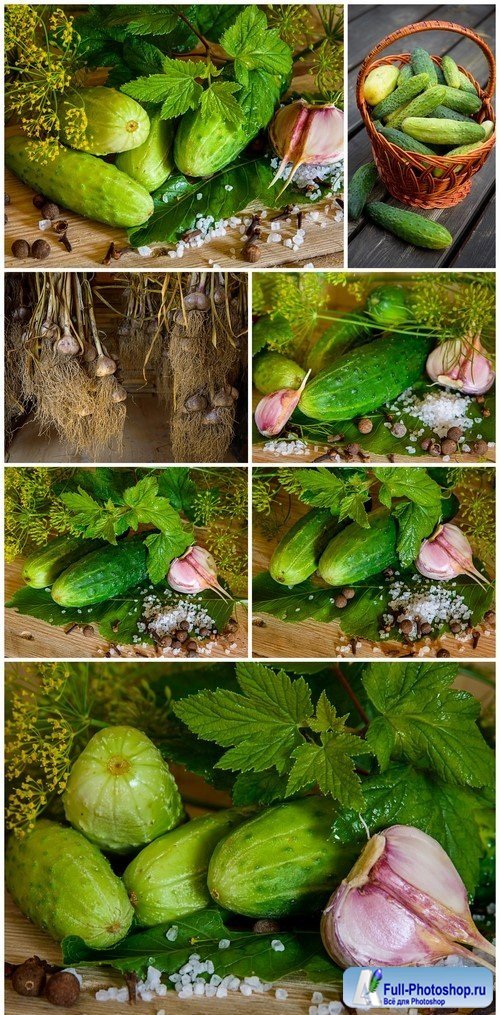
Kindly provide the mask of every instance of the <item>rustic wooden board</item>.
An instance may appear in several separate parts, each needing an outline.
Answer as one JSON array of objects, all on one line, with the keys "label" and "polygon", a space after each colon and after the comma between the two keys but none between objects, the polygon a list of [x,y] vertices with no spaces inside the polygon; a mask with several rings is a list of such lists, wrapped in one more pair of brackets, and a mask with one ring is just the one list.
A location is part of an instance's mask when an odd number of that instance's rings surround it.
[{"label": "rustic wooden board", "polygon": [[[350,638],[343,634],[337,621],[322,623],[308,619],[298,624],[288,623],[254,609],[252,619],[252,641],[254,657],[271,659],[350,658],[354,655],[358,658],[381,659],[388,657],[400,657],[408,655],[408,647],[396,641],[384,641],[377,644],[361,638],[356,638],[356,651],[353,652]],[[495,654],[495,634],[490,625],[476,625],[482,632],[475,650],[471,649],[471,641],[459,642],[450,633],[434,640],[426,638],[415,644],[419,646],[427,645],[431,648],[424,658],[432,658],[439,649],[446,649],[454,658],[493,658]],[[284,531],[271,539],[267,539],[255,524],[253,530],[253,576],[268,570],[270,558]],[[286,525],[287,530],[307,511],[307,507],[296,500],[292,499]],[[284,493],[283,503],[289,503]]]},{"label": "rustic wooden board", "polygon": [[[406,268],[464,267],[471,268],[490,268],[495,266],[494,196],[495,190],[495,156],[473,177],[470,194],[455,208],[430,210],[425,212],[426,217],[439,222],[450,230],[454,243],[444,251],[430,251],[412,247],[363,220],[349,224],[348,262],[350,267],[390,267],[396,265]],[[472,4],[454,8],[444,5],[434,8],[427,5],[388,5],[369,8],[355,18],[348,41],[349,119],[348,175],[350,179],[358,166],[372,160],[372,150],[361,120],[355,97],[356,78],[362,61],[373,45],[396,28],[421,20],[451,20],[472,28],[494,48],[495,32],[495,14],[492,5]],[[412,36],[389,47],[386,52],[398,53],[419,45],[441,55],[448,53],[461,65],[467,66],[481,84],[486,84],[488,75],[486,59],[475,43],[456,34],[444,32],[429,32],[419,36]],[[373,193],[373,199],[380,200],[386,195],[383,186],[378,186]],[[398,204],[389,198],[387,203]]]},{"label": "rustic wooden board", "polygon": [[[56,627],[38,619],[17,613],[14,609],[5,609],[5,658],[99,658],[111,653],[112,657],[158,659],[155,646],[142,646],[138,649],[133,645],[120,646],[119,642],[110,649],[110,644],[98,634],[86,637],[81,630],[68,625],[69,633],[62,627]],[[234,633],[221,636],[212,650],[210,658],[245,658],[248,654],[247,613],[239,604],[234,612],[239,626]],[[9,599],[13,593],[24,585],[21,574],[23,562],[19,557],[14,563],[5,565],[5,600]],[[178,657],[161,655],[163,661]],[[208,656],[199,656],[200,661],[206,661]],[[180,655],[179,661],[185,660],[185,655]],[[196,663],[196,658],[188,660]]]}]

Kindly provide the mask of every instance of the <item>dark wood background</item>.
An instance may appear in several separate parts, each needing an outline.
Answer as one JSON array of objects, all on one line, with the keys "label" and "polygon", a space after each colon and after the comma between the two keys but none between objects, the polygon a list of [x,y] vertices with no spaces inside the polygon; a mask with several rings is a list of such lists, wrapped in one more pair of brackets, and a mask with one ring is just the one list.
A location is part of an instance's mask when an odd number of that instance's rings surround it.
[{"label": "dark wood background", "polygon": [[[493,153],[473,179],[470,193],[458,206],[447,209],[433,209],[424,214],[448,228],[454,239],[451,247],[440,251],[424,250],[408,245],[364,220],[349,224],[348,264],[352,268],[366,267],[389,268],[431,268],[451,266],[455,268],[491,268],[495,266],[495,156]],[[440,5],[378,5],[350,4],[348,36],[348,114],[349,118],[348,173],[349,180],[360,165],[372,160],[371,147],[356,102],[355,91],[358,72],[367,53],[384,37],[400,27],[422,20],[447,20],[469,27],[486,40],[493,52],[495,45],[495,5],[472,4],[456,6]],[[482,87],[488,80],[487,60],[475,43],[454,33],[442,32],[427,32],[398,42],[385,52],[404,52],[422,46],[435,55],[450,54],[457,63],[468,68]],[[384,193],[381,184],[373,195],[378,201]],[[391,204],[398,203],[389,198]]]}]

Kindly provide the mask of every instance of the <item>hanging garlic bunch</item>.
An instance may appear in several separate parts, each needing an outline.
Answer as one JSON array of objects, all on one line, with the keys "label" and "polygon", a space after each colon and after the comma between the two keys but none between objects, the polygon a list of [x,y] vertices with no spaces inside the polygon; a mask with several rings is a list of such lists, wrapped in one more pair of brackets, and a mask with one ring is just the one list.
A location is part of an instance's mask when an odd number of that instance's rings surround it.
[{"label": "hanging garlic bunch", "polygon": [[434,533],[422,542],[418,556],[415,562],[416,569],[425,577],[440,581],[449,581],[461,574],[466,574],[484,588],[490,584],[487,578],[478,571],[473,563],[472,549],[467,538],[458,526],[451,523],[447,523],[438,526]]},{"label": "hanging garlic bunch", "polygon": [[323,914],[321,932],[325,948],[333,960],[342,966],[375,966],[431,965],[450,955],[472,958],[478,963],[493,969],[488,961],[468,950],[474,947],[491,956],[495,954],[493,946],[479,933],[472,920],[465,885],[446,852],[435,839],[415,827],[395,825],[371,837],[351,871],[332,896]]},{"label": "hanging garlic bunch", "polygon": [[430,354],[426,363],[426,370],[429,377],[440,385],[452,388],[464,394],[476,395],[484,393],[490,389],[493,384],[495,377],[491,362],[487,356],[481,344],[480,336],[476,335],[471,341],[467,339],[450,339],[438,345]]}]

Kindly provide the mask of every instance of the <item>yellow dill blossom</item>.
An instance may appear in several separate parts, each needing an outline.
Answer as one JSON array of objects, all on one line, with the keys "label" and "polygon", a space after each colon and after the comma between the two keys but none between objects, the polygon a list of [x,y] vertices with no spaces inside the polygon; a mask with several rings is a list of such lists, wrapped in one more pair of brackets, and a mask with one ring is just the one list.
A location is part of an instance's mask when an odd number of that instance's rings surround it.
[{"label": "yellow dill blossom", "polygon": [[15,468],[6,471],[4,497],[5,527],[5,558],[8,563],[24,552],[30,551],[37,546],[44,546],[55,531],[61,534],[68,531],[68,521],[53,485],[61,478],[61,471],[57,469],[39,468]]}]

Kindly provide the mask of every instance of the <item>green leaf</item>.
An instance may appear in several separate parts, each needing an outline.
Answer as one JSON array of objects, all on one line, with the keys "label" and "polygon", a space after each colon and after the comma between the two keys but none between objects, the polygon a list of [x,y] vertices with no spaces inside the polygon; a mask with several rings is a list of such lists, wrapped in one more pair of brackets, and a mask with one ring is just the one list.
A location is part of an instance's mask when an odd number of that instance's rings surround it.
[{"label": "green leaf", "polygon": [[238,83],[229,81],[216,81],[201,94],[200,107],[204,116],[208,118],[217,117],[231,126],[237,127],[244,121],[244,114],[242,109],[234,95],[242,87]]},{"label": "green leaf", "polygon": [[[103,603],[81,608],[61,608],[52,598],[49,591],[26,587],[16,591],[6,605],[23,615],[34,617],[55,626],[94,624],[102,637],[110,641],[122,644],[130,644],[137,640],[139,633],[137,625],[142,616],[144,591],[139,589],[134,589],[128,592],[125,597],[110,599]],[[151,643],[150,637],[143,632],[140,636],[141,643]]]},{"label": "green leaf", "polygon": [[141,102],[162,103],[161,112],[162,118],[167,119],[178,117],[190,109],[196,109],[199,104],[203,89],[196,79],[208,77],[209,69],[207,65],[201,61],[179,60],[163,57],[163,73],[140,77],[122,86],[122,91]]},{"label": "green leaf", "polygon": [[108,500],[104,506],[100,504],[84,490],[80,486],[77,492],[60,493],[60,499],[65,506],[74,513],[71,523],[73,531],[80,532],[87,538],[102,538],[113,544],[117,542],[116,537],[127,531],[129,524],[124,517],[123,509]]},{"label": "green leaf", "polygon": [[191,469],[184,467],[177,466],[163,468],[157,471],[158,493],[168,499],[173,508],[184,513],[192,521],[194,504],[197,492],[196,484],[191,478]]},{"label": "green leaf", "polygon": [[[256,69],[248,72],[246,86],[238,97],[245,119],[245,127],[248,131],[248,135],[252,136],[268,125],[274,114],[275,109],[279,102],[281,93],[280,88],[280,79],[265,71]],[[294,191],[294,199],[296,200],[299,192]]]},{"label": "green leaf", "polygon": [[332,591],[318,587],[310,581],[302,582],[291,589],[276,582],[272,579],[268,572],[264,572],[253,578],[253,605],[255,613],[260,612],[269,614],[281,620],[292,623],[299,623],[309,618],[317,618],[321,613],[321,618],[325,620],[332,619],[335,614]]},{"label": "green leaf", "polygon": [[370,777],[362,781],[366,805],[359,813],[350,808],[343,811],[333,822],[333,836],[340,843],[349,844],[353,841],[366,842],[366,824],[372,834],[394,824],[403,824],[415,826],[435,838],[444,848],[457,868],[469,891],[473,891],[478,879],[480,859],[484,852],[480,831],[480,815],[486,805],[481,796],[469,789],[443,782],[433,775],[402,764],[393,764],[382,774]]},{"label": "green leaf", "polygon": [[439,508],[441,495],[439,486],[427,473],[424,469],[417,470],[410,468],[376,468],[372,471],[381,484],[378,496],[381,503],[387,507],[391,507],[392,499],[398,497],[404,497],[424,508]]},{"label": "green leaf", "polygon": [[300,484],[302,491],[299,496],[301,501],[318,507],[329,508],[336,515],[339,511],[344,495],[344,483],[329,469],[322,467],[317,469],[299,469],[294,472],[294,476]]},{"label": "green leaf", "polygon": [[394,663],[388,664],[368,665],[363,681],[371,701],[379,714],[370,724],[367,735],[367,742],[377,757],[382,770],[387,768],[391,757],[395,759],[403,758],[420,767],[424,765],[436,773],[442,780],[452,784],[482,787],[491,783],[493,755],[476,723],[480,710],[479,702],[467,692],[449,689],[458,674],[458,664],[414,663]]},{"label": "green leaf", "polygon": [[222,690],[201,692],[175,703],[174,711],[190,730],[203,739],[211,740],[228,749],[217,766],[235,771],[263,771],[274,766],[280,774],[288,765],[291,752],[301,741],[300,728],[312,713],[312,705],[309,688],[302,677],[293,681],[282,671],[277,673],[262,664],[237,664],[237,680],[244,694]]},{"label": "green leaf", "polygon": [[138,36],[147,35],[154,35],[158,36],[170,34],[177,26],[178,22],[178,17],[172,9],[164,5],[156,7],[152,5],[148,5],[141,10],[138,6],[133,9],[133,17],[127,21],[127,30],[130,34]]},{"label": "green leaf", "polygon": [[232,792],[232,799],[234,806],[249,806],[254,804],[269,805],[275,802],[284,800],[287,795],[287,775],[279,775],[275,769],[270,769],[262,772],[244,772],[239,774],[235,780]]},{"label": "green leaf", "polygon": [[178,511],[173,508],[168,500],[158,495],[158,482],[156,477],[149,476],[142,479],[134,486],[124,491],[123,498],[124,502],[131,510],[127,515],[127,519],[130,526],[135,529],[141,524],[149,524],[153,525],[173,540],[177,539],[179,546],[184,542],[184,549],[193,541],[192,528],[186,529]]},{"label": "green leaf", "polygon": [[154,212],[148,222],[129,231],[128,236],[132,245],[139,246],[156,242],[175,242],[187,231],[195,227],[197,218],[212,215],[215,222],[232,217],[253,201],[261,201],[270,209],[286,203],[287,196],[279,197],[279,184],[270,187],[273,175],[269,160],[243,155],[208,178],[191,182],[181,174],[172,175],[154,195]]},{"label": "green leaf", "polygon": [[141,38],[134,38],[124,43],[123,50],[123,57],[128,66],[137,74],[144,75],[157,74],[161,74],[164,66],[164,54],[155,46]]},{"label": "green leaf", "polygon": [[254,69],[261,69],[273,74],[278,74],[284,77],[290,73],[292,66],[292,54],[289,46],[281,40],[278,31],[274,29],[268,29],[266,15],[257,7],[252,5],[245,8],[231,27],[226,30],[221,40],[222,47],[234,60],[235,75],[238,81],[246,85],[248,81],[248,71]]},{"label": "green leaf", "polygon": [[291,324],[286,319],[278,316],[272,319],[269,315],[264,315],[255,322],[252,329],[252,355],[254,356],[267,346],[271,349],[280,351],[294,340]]},{"label": "green leaf", "polygon": [[162,533],[156,533],[149,536],[144,540],[148,550],[147,566],[149,577],[153,583],[158,583],[165,579],[170,565],[175,558],[180,556],[190,544],[191,540],[184,531],[180,535],[187,537],[179,540],[179,535]]},{"label": "green leaf", "polygon": [[[62,944],[63,962],[68,965],[100,965],[111,966],[123,972],[134,972],[140,977],[144,978],[150,965],[169,975],[178,971],[188,960],[194,949],[202,961],[212,960],[217,975],[258,976],[262,981],[274,982],[307,967],[308,962],[323,950],[319,933],[307,931],[294,933],[280,932],[279,937],[284,946],[283,952],[271,949],[271,941],[276,935],[255,934],[251,931],[232,931],[225,923],[219,910],[205,909],[152,929],[133,931],[115,947],[99,951],[90,949],[77,937],[66,937]],[[166,938],[166,932],[174,921],[177,928],[177,938],[173,943]],[[219,941],[229,939],[232,945],[226,949],[219,949]]]},{"label": "green leaf", "polygon": [[370,527],[369,517],[364,505],[368,495],[366,491],[354,490],[344,494],[341,502],[339,516],[339,522],[349,518],[362,527],[366,529]]},{"label": "green leaf", "polygon": [[[339,801],[345,806],[364,807],[364,798],[361,789],[361,781],[355,770],[352,757],[366,752],[366,745],[357,737],[349,733],[338,725],[334,731],[321,733],[320,744],[304,742],[291,753],[294,761],[287,786],[287,795],[291,795],[317,784],[323,794]],[[344,717],[336,723],[346,723]]]},{"label": "green leaf", "polygon": [[409,503],[400,502],[393,506],[392,512],[398,523],[397,550],[402,567],[410,567],[417,558],[423,539],[430,535],[439,521],[441,510],[441,502],[428,506],[422,506],[413,502]]}]

